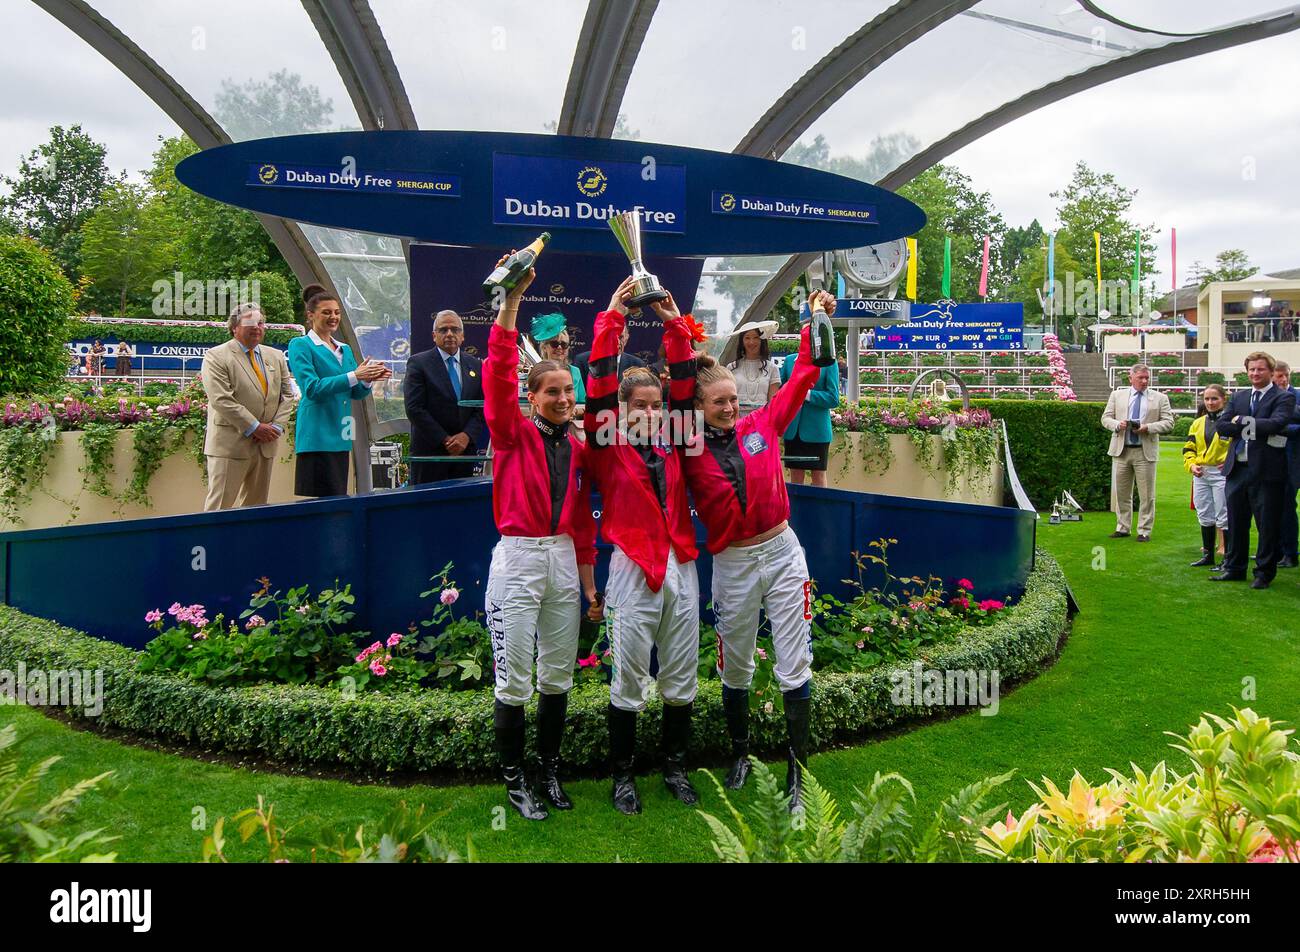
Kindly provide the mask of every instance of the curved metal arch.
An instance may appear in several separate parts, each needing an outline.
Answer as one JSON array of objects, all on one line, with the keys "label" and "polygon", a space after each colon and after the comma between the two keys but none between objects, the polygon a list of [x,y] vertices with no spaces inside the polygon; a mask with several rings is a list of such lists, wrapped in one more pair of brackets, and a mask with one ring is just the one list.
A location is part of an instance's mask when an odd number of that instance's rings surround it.
[{"label": "curved metal arch", "polygon": [[[1283,15],[1183,41],[1168,44],[1105,63],[1046,85],[987,113],[919,153],[882,178],[877,184],[895,191],[924,171],[965,146],[1021,116],[1074,94],[1144,70],[1300,29],[1300,5],[1296,5]],[[816,258],[816,253],[791,256],[772,276],[738,321],[738,325],[768,313],[788,288]]]},{"label": "curved metal arch", "polygon": [[303,6],[335,64],[365,130],[370,131],[388,129],[416,130],[418,124],[396,64],[368,0],[302,0]]},{"label": "curved metal arch", "polygon": [[978,0],[899,0],[828,53],[775,102],[735,147],[734,153],[778,159],[824,113],[869,73],[900,50],[948,20],[975,5]]},{"label": "curved metal arch", "polygon": [[[82,0],[32,0],[104,57],[143,92],[203,150],[233,141],[222,127],[153,59],[109,21]],[[260,221],[299,281],[304,284],[317,283],[337,293],[328,272],[296,222],[276,217],[257,215]],[[360,466],[359,454],[353,453],[358,492],[370,491],[371,479],[367,450],[366,466]],[[359,422],[358,444],[369,447],[367,422],[374,416],[373,402],[367,398],[365,418]],[[344,339],[356,353],[361,353],[354,331],[345,316],[341,326]]]},{"label": "curved metal arch", "polygon": [[590,0],[580,32],[556,130],[558,134],[607,138],[612,134],[631,73],[659,0]]}]

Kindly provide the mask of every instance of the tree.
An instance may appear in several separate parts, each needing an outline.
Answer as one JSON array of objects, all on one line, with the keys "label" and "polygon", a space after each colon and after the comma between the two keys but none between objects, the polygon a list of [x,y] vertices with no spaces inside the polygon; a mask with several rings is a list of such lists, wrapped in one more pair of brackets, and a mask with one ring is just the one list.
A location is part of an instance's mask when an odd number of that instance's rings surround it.
[{"label": "tree", "polygon": [[143,307],[152,283],[169,265],[174,258],[171,220],[161,202],[144,187],[122,181],[107,190],[99,206],[84,225],[82,250],[85,273],[91,278],[97,291],[112,292],[119,317],[127,317],[131,306]]},{"label": "tree", "polygon": [[[254,272],[271,271],[279,274],[296,286],[296,278],[254,213],[207,198],[182,185],[175,175],[175,167],[184,158],[199,151],[194,141],[182,136],[161,140],[147,175],[150,189],[157,197],[175,239],[172,245],[173,259],[162,271],[179,270],[185,280],[241,280],[249,278]],[[220,319],[221,315],[207,315],[202,317]]]},{"label": "tree", "polygon": [[0,240],[0,313],[5,317],[0,322],[0,394],[13,395],[42,392],[58,383],[68,369],[67,319],[75,303],[75,291],[49,251],[28,237],[2,236]]},{"label": "tree", "polygon": [[912,156],[920,146],[920,141],[906,132],[898,132],[883,136],[876,136],[871,142],[866,153],[860,157],[849,155],[832,156],[824,135],[818,134],[811,143],[796,142],[786,152],[781,161],[822,170],[871,183],[875,183]]},{"label": "tree", "polygon": [[1192,265],[1192,276],[1201,289],[1213,281],[1240,281],[1252,277],[1259,269],[1249,261],[1247,253],[1241,249],[1227,249],[1216,254],[1216,267],[1208,270],[1198,261]]},{"label": "tree", "polygon": [[230,136],[237,141],[273,136],[326,132],[333,127],[333,101],[322,97],[318,87],[304,84],[300,76],[285,69],[270,74],[266,80],[251,80],[237,84],[228,79],[223,79],[215,100],[214,116]]},{"label": "tree", "polygon": [[951,238],[951,295],[954,300],[974,301],[978,299],[984,236],[991,237],[989,289],[1004,289],[1011,281],[1002,253],[1006,225],[987,192],[975,192],[968,177],[953,166],[938,164],[925,171],[899,190],[900,194],[914,202],[927,213],[927,225],[917,234],[918,266],[918,301],[933,302],[942,298],[942,277],[945,237]]},{"label": "tree", "polygon": [[1015,273],[1020,267],[1025,256],[1037,256],[1046,246],[1046,234],[1036,218],[1028,226],[1008,229],[1004,237],[1000,251],[1003,264],[1009,274]]},{"label": "tree", "polygon": [[75,281],[81,273],[81,229],[105,192],[117,180],[109,173],[106,162],[106,147],[96,142],[76,124],[67,129],[57,124],[50,129],[50,139],[21,158],[17,178],[5,176],[3,181],[11,193],[0,202],[0,209],[19,233],[33,237],[51,251],[66,276]]},{"label": "tree", "polygon": [[[1076,275],[1076,280],[1086,277],[1095,280],[1095,256],[1093,231],[1100,232],[1101,260],[1101,276],[1103,281],[1129,282],[1133,273],[1135,236],[1140,236],[1143,278],[1160,273],[1154,266],[1155,247],[1153,239],[1158,230],[1152,225],[1141,228],[1127,217],[1137,190],[1124,188],[1111,174],[1094,171],[1082,160],[1075,165],[1071,182],[1063,189],[1049,194],[1060,200],[1057,215],[1068,243],[1067,250],[1075,261],[1083,264],[1084,271]],[[1063,239],[1058,235],[1057,252],[1059,257]]]}]

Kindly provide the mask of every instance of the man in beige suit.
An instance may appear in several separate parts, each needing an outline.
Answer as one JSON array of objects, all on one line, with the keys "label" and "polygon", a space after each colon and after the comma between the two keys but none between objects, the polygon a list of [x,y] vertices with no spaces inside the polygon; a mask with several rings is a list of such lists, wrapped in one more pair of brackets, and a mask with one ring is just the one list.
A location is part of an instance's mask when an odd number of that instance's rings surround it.
[{"label": "man in beige suit", "polygon": [[209,349],[202,364],[202,380],[208,402],[205,448],[209,488],[205,504],[206,511],[266,503],[274,459],[295,405],[291,381],[285,354],[274,348],[260,346],[265,334],[265,318],[256,305],[242,304],[232,312],[229,323],[232,340]]},{"label": "man in beige suit", "polygon": [[1102,425],[1113,433],[1108,452],[1112,459],[1112,508],[1117,514],[1117,527],[1111,538],[1128,537],[1131,529],[1134,485],[1136,481],[1139,500],[1138,542],[1149,542],[1154,520],[1155,504],[1154,495],[1156,470],[1159,454],[1159,435],[1171,431],[1175,424],[1168,396],[1149,389],[1150,369],[1144,364],[1137,364],[1130,370],[1128,387],[1122,387],[1113,392],[1102,415]]}]

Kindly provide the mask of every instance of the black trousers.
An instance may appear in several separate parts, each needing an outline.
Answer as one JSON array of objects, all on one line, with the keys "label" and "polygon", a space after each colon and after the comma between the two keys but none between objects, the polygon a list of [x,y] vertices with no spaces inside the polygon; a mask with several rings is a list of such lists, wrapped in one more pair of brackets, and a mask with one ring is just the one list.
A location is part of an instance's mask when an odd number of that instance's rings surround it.
[{"label": "black trousers", "polygon": [[1235,471],[1226,482],[1226,504],[1228,515],[1229,544],[1225,557],[1225,571],[1231,574],[1245,574],[1247,563],[1251,522],[1253,517],[1258,534],[1254,573],[1255,577],[1270,582],[1274,579],[1281,556],[1281,529],[1287,486],[1285,480],[1271,481],[1251,477],[1248,472],[1239,476]]},{"label": "black trousers", "polygon": [[1281,529],[1281,552],[1284,557],[1288,556],[1294,559],[1300,556],[1300,522],[1297,517],[1297,489],[1288,485],[1285,490],[1282,503],[1283,507]]}]

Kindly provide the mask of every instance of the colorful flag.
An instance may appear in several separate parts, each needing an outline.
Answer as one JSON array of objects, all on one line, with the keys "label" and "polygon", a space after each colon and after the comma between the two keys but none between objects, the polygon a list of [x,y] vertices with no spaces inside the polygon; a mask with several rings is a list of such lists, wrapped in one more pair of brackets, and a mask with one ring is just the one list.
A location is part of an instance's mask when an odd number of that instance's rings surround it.
[{"label": "colorful flag", "polygon": [[944,246],[944,251],[943,268],[941,286],[941,295],[943,299],[951,299],[951,238],[945,235]]},{"label": "colorful flag", "polygon": [[989,264],[990,236],[985,235],[983,242],[983,248],[982,267],[978,293],[982,298],[987,296],[987,291]]},{"label": "colorful flag", "polygon": [[1047,277],[1048,287],[1047,296],[1050,298],[1054,297],[1054,246],[1055,238],[1054,233],[1049,233],[1048,238],[1047,265]]},{"label": "colorful flag", "polygon": [[1172,290],[1176,293],[1178,286],[1176,274],[1176,229],[1171,227],[1171,278]]},{"label": "colorful flag", "polygon": [[918,256],[917,242],[915,238],[910,237],[906,239],[907,244],[908,258],[906,284],[906,296],[915,302],[917,296]]},{"label": "colorful flag", "polygon": [[1100,235],[1099,231],[1094,231],[1095,255],[1095,261],[1098,302],[1100,307],[1102,287],[1102,277],[1100,255]]},{"label": "colorful flag", "polygon": [[[1135,259],[1130,291],[1132,300],[1138,297],[1141,279],[1141,233],[1135,234]],[[1135,307],[1136,303],[1130,305]]]}]

